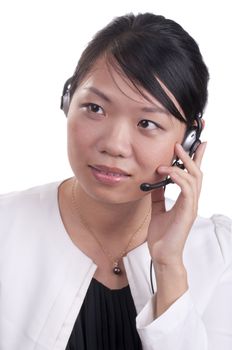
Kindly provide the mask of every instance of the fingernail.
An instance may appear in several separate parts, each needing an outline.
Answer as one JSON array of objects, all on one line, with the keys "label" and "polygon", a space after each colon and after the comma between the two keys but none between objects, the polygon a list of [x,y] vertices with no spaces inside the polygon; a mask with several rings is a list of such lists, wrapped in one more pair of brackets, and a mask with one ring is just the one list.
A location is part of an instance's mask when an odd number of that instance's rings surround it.
[{"label": "fingernail", "polygon": [[180,149],[182,148],[182,145],[180,143],[176,143],[176,147]]},{"label": "fingernail", "polygon": [[162,172],[166,172],[168,169],[168,167],[166,166],[161,166],[157,169],[158,173],[159,171]]},{"label": "fingernail", "polygon": [[207,145],[207,141],[204,141],[203,143],[204,147],[204,151],[206,149]]}]

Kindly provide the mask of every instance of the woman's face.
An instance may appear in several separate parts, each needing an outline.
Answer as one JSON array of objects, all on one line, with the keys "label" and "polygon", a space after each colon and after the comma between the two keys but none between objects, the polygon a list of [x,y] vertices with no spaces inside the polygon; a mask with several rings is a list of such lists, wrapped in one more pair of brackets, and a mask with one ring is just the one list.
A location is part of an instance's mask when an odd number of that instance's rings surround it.
[{"label": "woman's face", "polygon": [[[185,134],[186,126],[170,114],[154,97],[143,91],[149,97],[149,101],[141,95],[127,78],[112,68],[110,70],[103,59],[99,59],[74,93],[68,113],[68,150],[69,160],[74,173],[80,185],[91,197],[107,203],[125,203],[137,200],[147,195],[140,190],[140,184],[144,182],[154,183],[164,179],[155,171],[161,165],[170,165],[174,157],[174,147],[177,142],[181,143]],[[181,110],[173,96],[166,90],[177,107]]]}]

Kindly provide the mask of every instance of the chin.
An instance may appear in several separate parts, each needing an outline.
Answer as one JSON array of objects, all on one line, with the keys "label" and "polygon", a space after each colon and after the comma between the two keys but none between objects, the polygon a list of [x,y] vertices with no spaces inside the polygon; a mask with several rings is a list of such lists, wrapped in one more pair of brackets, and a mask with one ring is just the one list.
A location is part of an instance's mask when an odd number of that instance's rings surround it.
[{"label": "chin", "polygon": [[131,185],[123,186],[120,189],[120,186],[115,187],[105,186],[89,185],[91,186],[85,185],[83,184],[82,188],[90,197],[97,201],[99,201],[103,203],[112,204],[124,204],[137,201],[141,199],[149,193],[144,192],[140,190],[140,185],[136,184],[137,185]]}]

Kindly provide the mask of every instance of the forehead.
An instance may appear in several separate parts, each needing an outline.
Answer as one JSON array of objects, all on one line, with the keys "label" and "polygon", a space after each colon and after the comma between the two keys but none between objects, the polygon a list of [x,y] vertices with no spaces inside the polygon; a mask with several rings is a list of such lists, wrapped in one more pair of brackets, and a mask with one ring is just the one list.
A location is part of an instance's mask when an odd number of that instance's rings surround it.
[{"label": "forehead", "polygon": [[127,97],[131,100],[135,102],[147,102],[151,100],[158,102],[154,97],[150,95],[140,86],[136,87],[134,83],[127,77],[119,66],[114,66],[108,62],[105,58],[99,58],[95,63],[79,85],[77,89],[77,93],[84,90],[88,91],[88,88],[96,88],[102,91],[107,95],[122,95]]},{"label": "forehead", "polygon": [[[136,103],[150,105],[154,104],[159,107],[165,109],[169,113],[161,103],[153,96],[148,92],[140,85],[136,84],[129,79],[122,70],[116,62],[114,65],[110,64],[108,60],[104,57],[100,57],[94,64],[91,69],[84,78],[81,82],[76,91],[76,93],[81,92],[87,92],[91,91],[91,88],[96,88],[104,93],[109,97],[115,98],[117,96],[122,98],[126,98],[131,101]],[[154,77],[154,79],[157,79],[163,89],[173,102],[184,118],[184,114],[180,106],[172,94],[162,82],[158,79]]]}]

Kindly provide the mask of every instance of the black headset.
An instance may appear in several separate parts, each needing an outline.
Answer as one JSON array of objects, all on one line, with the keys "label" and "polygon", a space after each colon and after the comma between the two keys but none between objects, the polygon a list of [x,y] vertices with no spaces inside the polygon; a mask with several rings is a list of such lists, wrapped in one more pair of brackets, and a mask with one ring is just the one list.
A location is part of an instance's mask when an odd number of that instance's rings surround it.
[{"label": "black headset", "polygon": [[73,77],[70,77],[65,83],[62,92],[60,107],[63,111],[65,114],[67,116],[70,103],[70,92],[71,84]]},{"label": "black headset", "polygon": [[[190,157],[192,157],[196,151],[196,150],[201,143],[200,137],[202,130],[202,122],[201,115],[197,116],[195,116],[196,126],[192,126],[188,128],[185,134],[184,139],[182,143],[182,146],[187,153],[188,153]],[[165,180],[155,183],[152,184],[148,183],[142,183],[139,188],[143,191],[148,191],[156,189],[161,187],[165,187],[168,184],[173,183],[172,179],[168,176]],[[177,166],[182,169],[185,169],[184,164],[180,162],[178,158],[176,158],[172,164],[172,166]]]}]

